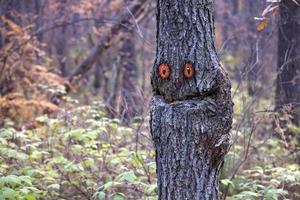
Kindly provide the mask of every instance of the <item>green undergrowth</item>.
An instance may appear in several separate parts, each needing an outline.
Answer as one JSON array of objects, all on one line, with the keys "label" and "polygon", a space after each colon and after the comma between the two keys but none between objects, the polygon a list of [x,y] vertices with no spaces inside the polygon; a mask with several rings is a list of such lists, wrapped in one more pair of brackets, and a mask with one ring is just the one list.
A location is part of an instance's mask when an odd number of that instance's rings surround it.
[{"label": "green undergrowth", "polygon": [[[148,200],[157,199],[155,155],[147,126],[147,120],[142,124],[133,124],[129,127],[122,126],[117,120],[107,118],[99,105],[93,106],[84,106],[62,110],[58,116],[52,118],[46,115],[37,118],[40,127],[33,130],[15,130],[9,122],[0,131],[0,199],[16,200],[55,199],[93,199],[106,200],[143,199]],[[252,137],[247,157],[240,168],[236,168],[244,159],[250,132],[246,129],[246,135],[238,137],[226,158],[220,185],[221,190],[228,200],[241,200],[264,199],[268,200],[285,199],[300,199],[300,167],[290,161],[294,158],[288,153],[292,150],[287,148],[285,143],[275,137],[263,139],[258,135]],[[295,126],[293,130],[298,130]]]},{"label": "green undergrowth", "polygon": [[67,111],[60,116],[54,119],[43,116],[37,119],[41,125],[39,129],[17,131],[12,128],[7,127],[0,130],[0,176],[0,199],[23,199],[27,200],[42,199],[112,199],[116,200],[131,199],[156,199],[156,188],[154,154],[152,147],[141,149],[135,141],[135,129],[118,125],[118,121],[106,118],[103,113],[94,107],[86,106]]}]

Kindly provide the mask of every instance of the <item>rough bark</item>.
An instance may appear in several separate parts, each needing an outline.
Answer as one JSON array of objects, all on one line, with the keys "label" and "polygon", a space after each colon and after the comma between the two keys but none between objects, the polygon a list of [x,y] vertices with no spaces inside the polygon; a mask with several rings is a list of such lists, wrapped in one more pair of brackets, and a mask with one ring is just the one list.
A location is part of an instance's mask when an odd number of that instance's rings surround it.
[{"label": "rough bark", "polygon": [[277,78],[276,99],[276,110],[280,111],[284,105],[292,105],[292,113],[291,113],[293,117],[292,122],[296,125],[300,125],[300,33],[300,7],[294,2],[290,0],[283,0],[280,4],[279,13],[280,17],[279,22],[279,27],[278,34],[279,32],[278,45],[278,74]]},{"label": "rough bark", "polygon": [[[232,105],[230,90],[230,81],[219,63],[214,43],[214,27],[211,0],[195,0],[191,1],[171,0],[158,0],[157,29],[157,53],[151,79],[154,95],[150,105],[150,126],[156,152],[158,187],[158,195],[160,200],[186,199],[191,200],[216,200],[220,198],[218,189],[219,175],[225,156],[230,146],[230,137],[229,133],[232,121]],[[170,67],[170,76],[167,80],[160,78],[158,71],[160,63],[167,63]],[[183,67],[187,62],[192,64],[195,70],[195,75],[189,79],[183,76]]]}]

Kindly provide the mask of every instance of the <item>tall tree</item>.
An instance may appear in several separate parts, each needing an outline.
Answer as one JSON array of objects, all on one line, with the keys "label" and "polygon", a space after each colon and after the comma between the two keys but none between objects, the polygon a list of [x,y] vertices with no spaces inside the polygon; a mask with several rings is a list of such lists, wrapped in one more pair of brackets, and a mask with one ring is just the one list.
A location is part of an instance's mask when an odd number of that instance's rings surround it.
[{"label": "tall tree", "polygon": [[276,99],[276,110],[279,111],[286,105],[290,105],[292,109],[292,122],[296,125],[300,126],[300,22],[300,7],[294,1],[290,0],[282,0],[279,6],[279,27],[278,34],[279,32],[278,45],[278,74],[277,78]]},{"label": "tall tree", "polygon": [[212,11],[213,7],[212,0],[157,0],[157,52],[151,78],[154,96],[150,104],[151,117],[150,122],[151,132],[156,152],[156,156],[158,183],[158,195],[160,200],[172,199],[207,200],[220,199],[218,188],[219,182],[219,175],[225,156],[230,146],[230,131],[232,120],[232,105],[230,90],[230,82],[219,62],[214,43],[214,23]]},{"label": "tall tree", "polygon": [[121,95],[122,100],[120,106],[120,116],[123,123],[129,124],[132,118],[140,114],[140,108],[141,102],[139,101],[138,94],[137,86],[138,82],[138,69],[136,61],[134,42],[133,37],[134,39],[134,32],[130,30],[125,32],[124,33],[123,43],[120,54],[121,58],[121,65],[123,74],[122,78]]},{"label": "tall tree", "polygon": [[[66,61],[67,48],[67,39],[68,35],[67,30],[67,26],[64,26],[60,28],[53,33],[55,38],[53,41],[53,49],[57,55],[60,67],[61,73],[63,76],[67,76],[68,74],[68,69]],[[60,21],[64,21],[61,19],[66,19],[66,12],[68,5],[68,1],[66,0],[61,0],[59,1],[58,2],[57,11],[56,13],[55,20]]]}]

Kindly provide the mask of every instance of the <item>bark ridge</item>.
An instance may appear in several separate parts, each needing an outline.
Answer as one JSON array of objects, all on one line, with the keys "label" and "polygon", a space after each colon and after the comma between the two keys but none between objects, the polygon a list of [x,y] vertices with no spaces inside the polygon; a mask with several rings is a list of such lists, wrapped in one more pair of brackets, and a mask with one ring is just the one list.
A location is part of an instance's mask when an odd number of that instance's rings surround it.
[{"label": "bark ridge", "polygon": [[[212,2],[208,0],[187,0],[183,1],[177,0],[158,0],[157,29],[157,53],[151,79],[154,95],[150,105],[150,126],[156,152],[156,156],[158,183],[158,195],[160,200],[186,199],[191,200],[215,200],[220,198],[218,188],[219,176],[225,156],[230,147],[230,132],[232,121],[232,104],[230,90],[230,82],[227,75],[219,63],[214,44],[214,29],[212,11]],[[170,75],[169,79],[163,79],[159,76],[158,69],[163,62],[170,66]],[[187,62],[192,64],[196,74],[190,78],[184,77],[183,67]]]}]

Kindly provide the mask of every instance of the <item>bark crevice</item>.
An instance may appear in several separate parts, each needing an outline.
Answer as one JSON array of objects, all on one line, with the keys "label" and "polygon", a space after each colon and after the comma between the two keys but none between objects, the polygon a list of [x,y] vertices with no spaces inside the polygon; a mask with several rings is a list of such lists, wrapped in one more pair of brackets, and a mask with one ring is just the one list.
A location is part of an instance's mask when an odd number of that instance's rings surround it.
[{"label": "bark crevice", "polygon": [[[220,198],[218,188],[220,171],[223,165],[224,157],[231,145],[229,132],[231,128],[233,104],[231,100],[230,87],[230,82],[219,62],[214,44],[214,34],[212,10],[212,2],[208,0],[185,1],[173,0],[158,0],[157,29],[157,53],[152,73],[151,80],[154,96],[150,104],[150,126],[156,152],[156,156],[158,183],[158,195],[160,200],[186,199],[191,200],[216,200]],[[159,76],[158,69],[163,62],[170,66],[170,75],[169,79],[163,79]],[[183,73],[183,67],[186,62],[190,62],[195,70],[194,78],[186,78]]]}]

